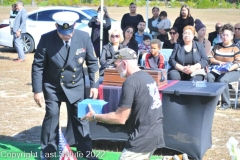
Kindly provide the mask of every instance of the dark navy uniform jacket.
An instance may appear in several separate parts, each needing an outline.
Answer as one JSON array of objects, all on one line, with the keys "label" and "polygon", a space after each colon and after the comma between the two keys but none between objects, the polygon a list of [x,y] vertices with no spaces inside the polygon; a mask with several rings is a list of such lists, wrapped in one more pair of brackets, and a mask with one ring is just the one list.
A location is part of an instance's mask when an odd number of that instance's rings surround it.
[{"label": "dark navy uniform jacket", "polygon": [[84,98],[84,83],[83,64],[85,60],[88,68],[88,72],[90,81],[90,88],[98,88],[99,73],[98,60],[95,56],[91,40],[88,33],[79,30],[75,30],[71,41],[69,55],[67,58],[67,50],[64,45],[63,41],[59,36],[56,29],[48,33],[44,34],[41,38],[34,56],[34,60],[32,66],[32,85],[34,93],[38,93],[43,91],[45,99],[50,99],[58,101],[65,101],[67,100],[71,103],[73,103]]}]

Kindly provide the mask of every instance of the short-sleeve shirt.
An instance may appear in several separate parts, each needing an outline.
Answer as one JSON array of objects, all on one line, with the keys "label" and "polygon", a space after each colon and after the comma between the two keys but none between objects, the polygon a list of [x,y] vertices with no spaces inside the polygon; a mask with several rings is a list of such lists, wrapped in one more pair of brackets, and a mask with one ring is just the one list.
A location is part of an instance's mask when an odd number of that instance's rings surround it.
[{"label": "short-sleeve shirt", "polygon": [[155,80],[147,73],[143,71],[137,71],[127,78],[123,84],[122,88],[121,99],[120,97],[119,107],[131,108],[131,113],[126,123],[127,128],[129,136],[129,138],[126,144],[125,148],[130,151],[135,152],[149,152],[154,150],[157,148],[164,147],[163,131],[162,124],[162,120],[163,116],[162,111],[162,102],[161,102],[157,86]]}]

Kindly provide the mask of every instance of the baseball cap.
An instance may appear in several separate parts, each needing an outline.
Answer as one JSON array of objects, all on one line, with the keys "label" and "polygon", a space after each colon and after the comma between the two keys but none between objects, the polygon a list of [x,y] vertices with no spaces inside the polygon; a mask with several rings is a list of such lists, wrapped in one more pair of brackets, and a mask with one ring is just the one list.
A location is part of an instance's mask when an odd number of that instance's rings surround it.
[{"label": "baseball cap", "polygon": [[58,25],[57,29],[60,34],[64,35],[68,35],[72,33],[74,29],[74,26],[75,22],[79,19],[79,15],[77,13],[73,12],[58,12],[54,14],[53,15],[52,17]]},{"label": "baseball cap", "polygon": [[135,51],[129,48],[123,48],[119,50],[115,53],[113,60],[114,58],[114,61],[118,59],[129,60],[133,59],[137,59],[137,56]]}]

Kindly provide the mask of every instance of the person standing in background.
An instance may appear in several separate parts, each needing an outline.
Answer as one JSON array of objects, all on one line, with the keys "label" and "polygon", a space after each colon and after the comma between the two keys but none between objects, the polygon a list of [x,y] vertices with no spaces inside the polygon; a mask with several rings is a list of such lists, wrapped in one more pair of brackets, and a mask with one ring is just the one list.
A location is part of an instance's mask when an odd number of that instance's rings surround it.
[{"label": "person standing in background", "polygon": [[121,29],[124,30],[127,26],[131,26],[134,27],[135,32],[136,31],[138,30],[137,25],[138,25],[140,21],[144,20],[142,15],[141,14],[137,14],[136,11],[136,7],[137,9],[136,3],[130,3],[129,9],[130,11],[130,13],[127,13],[123,15],[121,22]]},{"label": "person standing in background", "polygon": [[160,33],[157,26],[158,24],[159,22],[160,24],[161,18],[159,16],[160,9],[157,7],[153,7],[152,10],[153,17],[149,19],[148,20],[148,27],[150,31],[150,34],[152,34],[152,37],[155,39],[157,39],[157,36],[161,34]]},{"label": "person standing in background", "polygon": [[16,9],[16,4],[13,4],[12,6],[12,10],[10,12],[10,16],[9,20],[10,30],[11,35],[13,34],[12,31],[13,33],[12,29],[13,31],[13,26],[15,18],[18,12]]},{"label": "person standing in background", "polygon": [[180,10],[180,14],[178,18],[175,21],[173,25],[174,28],[175,26],[178,30],[179,36],[179,40],[182,41],[183,41],[183,28],[188,25],[193,26],[194,26],[194,20],[192,16],[191,15],[189,6],[185,5],[183,5]]},{"label": "person standing in background", "polygon": [[13,26],[14,45],[15,48],[18,53],[18,58],[17,58],[12,61],[17,62],[24,62],[25,60],[25,56],[23,44],[21,37],[22,32],[23,33],[26,33],[26,21],[28,17],[26,9],[25,10],[23,2],[17,2],[16,5],[16,9],[18,12],[17,16],[15,18]]},{"label": "person standing in background", "polygon": [[159,30],[160,34],[160,35],[157,36],[157,40],[158,39],[163,42],[169,39],[168,37],[168,33],[166,32],[170,31],[171,23],[171,22],[167,17],[167,12],[165,11],[161,11],[159,17],[160,15],[161,20],[158,24],[157,26]]},{"label": "person standing in background", "polygon": [[[100,19],[101,11],[101,6],[99,6],[98,9],[98,16],[94,16],[89,22],[88,25],[91,29],[92,28],[91,34],[91,38],[94,48],[95,52],[97,57],[100,58],[100,27],[101,23]],[[103,12],[104,10],[103,19],[103,35],[102,46],[108,44],[109,40],[109,36],[108,32],[111,28],[111,20],[108,13],[107,9],[104,5],[103,8]]]}]

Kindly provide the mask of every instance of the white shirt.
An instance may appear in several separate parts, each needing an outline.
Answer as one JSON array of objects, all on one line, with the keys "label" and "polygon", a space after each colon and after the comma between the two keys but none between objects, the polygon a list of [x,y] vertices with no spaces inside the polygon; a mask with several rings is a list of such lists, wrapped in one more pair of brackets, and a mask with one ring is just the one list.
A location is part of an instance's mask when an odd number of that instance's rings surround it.
[{"label": "white shirt", "polygon": [[[156,19],[153,21],[152,20],[152,25],[153,27],[157,27],[157,26],[159,22],[158,23],[158,18]],[[160,36],[160,34],[161,33],[157,32],[152,31],[152,35],[155,40],[159,34]]]}]

